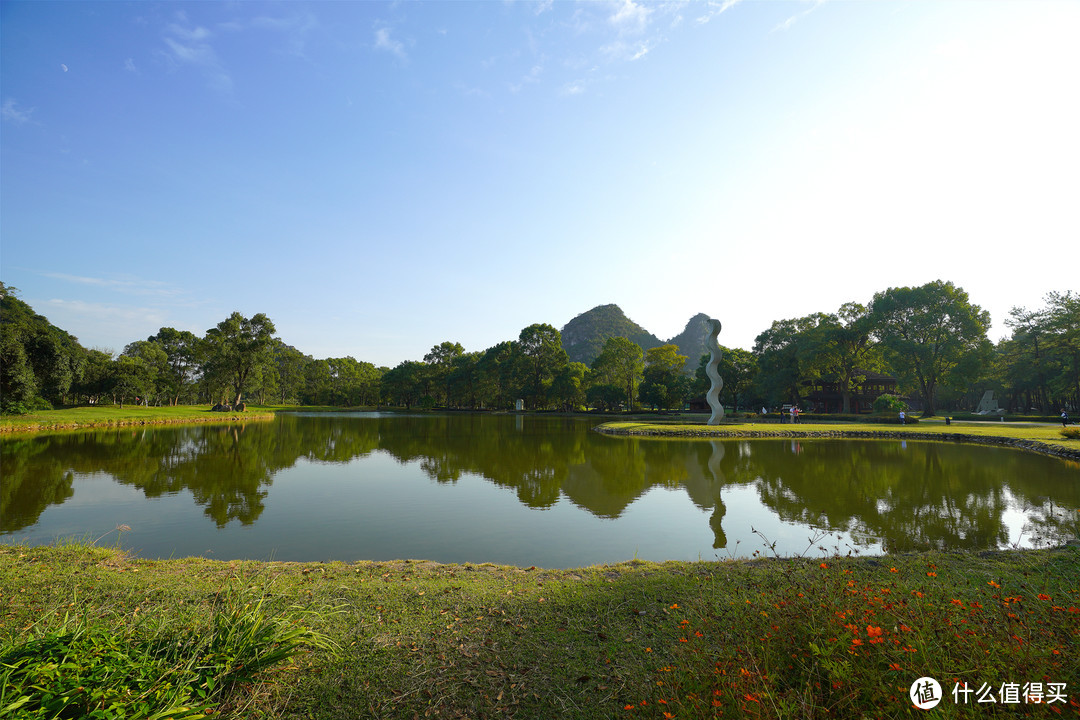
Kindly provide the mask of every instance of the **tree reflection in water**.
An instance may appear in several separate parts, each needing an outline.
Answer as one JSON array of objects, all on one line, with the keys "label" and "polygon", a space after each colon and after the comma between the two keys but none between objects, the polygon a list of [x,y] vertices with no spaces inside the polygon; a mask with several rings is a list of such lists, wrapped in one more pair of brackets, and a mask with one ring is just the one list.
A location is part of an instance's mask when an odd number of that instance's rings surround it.
[{"label": "tree reflection in water", "polygon": [[592,432],[592,422],[576,418],[474,414],[435,415],[315,414],[237,425],[148,428],[50,434],[0,441],[4,480],[0,494],[0,529],[7,534],[36,524],[47,506],[61,504],[73,495],[73,478],[102,472],[152,498],[187,490],[217,526],[255,523],[265,508],[275,475],[298,464],[346,464],[379,452],[406,464],[415,464],[434,482],[445,486],[472,475],[514,492],[521,505],[538,510],[551,509],[564,500],[599,518],[616,519],[653,488],[684,491],[695,506],[708,514],[716,549],[727,548],[725,490],[737,486],[754,488],[761,503],[784,522],[850,535],[868,544],[880,542],[885,550],[996,548],[1010,542],[1006,513],[1024,509],[1029,533],[1051,541],[1061,536],[1061,521],[1080,506],[1080,471],[1058,460],[1004,449],[939,443],[853,440],[708,440],[611,437]]}]

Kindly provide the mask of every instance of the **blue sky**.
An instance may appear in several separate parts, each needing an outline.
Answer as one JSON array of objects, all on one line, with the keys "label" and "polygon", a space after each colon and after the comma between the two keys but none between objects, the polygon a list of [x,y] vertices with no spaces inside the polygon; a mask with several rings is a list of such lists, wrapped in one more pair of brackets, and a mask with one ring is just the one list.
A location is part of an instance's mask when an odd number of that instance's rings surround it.
[{"label": "blue sky", "polygon": [[773,320],[833,310],[887,288],[951,279],[992,315],[994,341],[1007,333],[1004,321],[1011,306],[1039,307],[1047,291],[1076,290],[1080,251],[1080,2],[630,2],[490,2],[0,2],[0,279],[86,346],[117,350],[166,326],[202,333],[233,312],[268,314],[284,341],[315,357],[347,356],[388,366],[423,355],[445,339],[481,351],[540,321],[558,327],[598,304],[616,303],[635,321],[666,340],[699,311],[722,319],[721,344],[747,348]]}]

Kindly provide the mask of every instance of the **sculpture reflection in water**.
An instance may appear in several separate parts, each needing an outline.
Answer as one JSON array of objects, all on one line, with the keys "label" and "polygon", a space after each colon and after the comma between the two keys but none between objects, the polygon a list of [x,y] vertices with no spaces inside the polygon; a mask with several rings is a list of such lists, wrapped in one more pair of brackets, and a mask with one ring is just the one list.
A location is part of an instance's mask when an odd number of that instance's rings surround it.
[{"label": "sculpture reflection in water", "polygon": [[478,477],[513,492],[521,504],[541,511],[565,500],[599,518],[618,518],[654,487],[683,491],[708,518],[716,549],[725,549],[732,532],[748,537],[747,508],[736,507],[734,517],[725,517],[736,487],[751,491],[780,521],[849,534],[868,546],[880,542],[886,551],[1001,547],[1011,540],[1005,513],[1026,509],[1029,536],[1037,533],[1049,543],[1066,531],[1061,522],[1080,507],[1078,470],[1058,460],[1004,449],[932,443],[838,440],[801,441],[795,453],[789,440],[736,441],[610,437],[592,431],[592,423],[582,419],[474,414],[409,416],[371,415],[284,417],[268,422],[236,425],[79,432],[0,440],[4,478],[0,502],[0,530],[9,533],[34,525],[45,509],[71,498],[74,476],[103,473],[151,498],[187,491],[217,526],[255,523],[273,498],[271,488],[276,475],[304,461],[315,473],[320,465],[347,465],[357,475],[348,492],[363,493],[364,457],[378,453],[418,468],[438,485],[453,484],[465,476]]}]

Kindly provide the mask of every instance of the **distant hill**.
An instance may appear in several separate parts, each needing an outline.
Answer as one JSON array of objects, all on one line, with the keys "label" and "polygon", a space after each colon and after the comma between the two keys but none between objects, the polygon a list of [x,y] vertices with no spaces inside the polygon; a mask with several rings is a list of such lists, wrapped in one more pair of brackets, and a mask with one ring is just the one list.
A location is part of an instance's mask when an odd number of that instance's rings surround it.
[{"label": "distant hill", "polygon": [[705,344],[705,338],[708,332],[710,317],[702,312],[691,318],[687,323],[684,331],[666,342],[677,345],[680,349],[678,353],[687,356],[686,367],[687,372],[693,373],[697,368],[701,356],[708,353]]},{"label": "distant hill", "polygon": [[607,339],[611,337],[624,337],[636,343],[645,350],[664,344],[661,340],[629,319],[616,304],[600,305],[577,316],[567,323],[561,330],[563,346],[571,361],[581,362],[590,365],[600,353]]},{"label": "distant hill", "polygon": [[693,316],[680,334],[666,341],[660,339],[628,318],[616,304],[609,304],[596,307],[575,317],[561,331],[563,346],[571,360],[590,365],[601,351],[606,340],[611,337],[625,337],[638,344],[644,350],[666,344],[676,344],[679,348],[679,354],[687,356],[686,371],[691,374],[697,369],[700,357],[708,352],[704,342],[708,329],[709,316],[703,313]]}]

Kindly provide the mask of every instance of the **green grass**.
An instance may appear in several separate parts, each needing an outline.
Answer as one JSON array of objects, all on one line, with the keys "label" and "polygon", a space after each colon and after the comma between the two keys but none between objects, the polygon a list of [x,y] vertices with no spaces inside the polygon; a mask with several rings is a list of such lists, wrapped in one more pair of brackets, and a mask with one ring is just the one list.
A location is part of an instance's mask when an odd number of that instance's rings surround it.
[{"label": "green grass", "polygon": [[121,407],[116,405],[86,406],[36,412],[23,415],[10,415],[0,416],[0,432],[27,432],[82,428],[155,424],[180,424],[187,423],[248,421],[273,418],[276,408],[264,406],[248,406],[244,412],[227,413],[211,412],[208,405],[164,407],[146,407],[132,404]]},{"label": "green grass", "polygon": [[860,422],[827,423],[823,422],[806,422],[793,425],[758,421],[726,421],[718,425],[678,423],[660,423],[652,421],[612,421],[598,426],[599,431],[617,434],[656,436],[738,437],[757,436],[810,437],[822,435],[887,438],[891,437],[920,438],[954,441],[966,438],[985,441],[1023,441],[1051,446],[1063,450],[1066,454],[1080,456],[1080,445],[1074,437],[1063,433],[1061,427],[1049,424],[994,422],[954,422],[947,426],[943,419],[930,418],[913,425],[902,426]]},{"label": "green grass", "polygon": [[[1053,716],[1047,705],[956,705],[949,694],[955,683],[1066,683],[1068,700],[1052,707],[1074,717],[1080,707],[1080,547],[972,554],[933,553],[867,558],[835,557],[822,547],[814,558],[685,563],[628,563],[561,571],[480,565],[442,565],[418,561],[338,563],[219,562],[200,559],[136,560],[117,550],[80,545],[33,547],[0,545],[0,640],[5,655],[45,635],[62,633],[72,613],[118,638],[156,637],[154,627],[191,628],[189,639],[211,634],[232,586],[254,603],[278,634],[299,627],[324,643],[297,637],[288,658],[223,684],[213,701],[219,716],[259,718],[476,718],[923,717],[908,701],[908,687],[922,675],[937,678],[947,693],[937,717]],[[277,647],[273,637],[262,637],[253,646]],[[70,657],[70,663],[93,665],[90,657]]]}]

